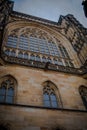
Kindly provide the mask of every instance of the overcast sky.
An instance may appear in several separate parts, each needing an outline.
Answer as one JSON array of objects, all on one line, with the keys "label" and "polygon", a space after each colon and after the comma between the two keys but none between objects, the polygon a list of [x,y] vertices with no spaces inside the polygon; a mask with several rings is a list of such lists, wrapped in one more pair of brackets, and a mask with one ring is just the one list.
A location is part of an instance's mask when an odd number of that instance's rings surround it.
[{"label": "overcast sky", "polygon": [[57,22],[59,18],[60,14],[61,15],[73,14],[76,19],[77,17],[77,19],[83,26],[87,28],[87,17],[86,19],[83,11],[83,6],[81,5],[82,1],[83,0],[13,0],[14,2],[14,10],[18,11],[19,12],[25,13],[31,15],[43,18],[50,20],[55,21]]}]

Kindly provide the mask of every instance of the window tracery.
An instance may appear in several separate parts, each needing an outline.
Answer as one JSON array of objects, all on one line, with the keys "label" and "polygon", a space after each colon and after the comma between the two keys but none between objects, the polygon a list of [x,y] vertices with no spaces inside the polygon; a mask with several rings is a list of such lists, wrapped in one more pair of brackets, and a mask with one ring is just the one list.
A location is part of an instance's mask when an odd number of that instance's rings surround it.
[{"label": "window tracery", "polygon": [[42,57],[42,62],[47,62],[47,60],[45,56]]},{"label": "window tracery", "polygon": [[19,58],[23,58],[23,53],[21,52],[19,52],[18,55]]},{"label": "window tracery", "polygon": [[[14,50],[17,50],[22,53],[18,53],[17,55],[16,51],[10,51],[9,49],[9,52],[7,51],[4,52],[8,55],[10,54],[10,56],[14,57],[18,56],[16,57],[27,59],[39,61],[46,62],[50,61],[48,62],[58,65],[63,65],[71,67],[75,67],[74,66],[65,47],[61,44],[60,45],[60,41],[56,38],[52,38],[49,34],[48,35],[45,31],[41,30],[38,28],[30,27],[32,28],[27,27],[29,28],[16,29],[16,33],[15,31],[11,31],[13,32],[8,36],[8,40],[6,46],[4,47],[9,48],[14,48]],[[28,52],[30,56],[30,58],[28,58],[28,57]],[[26,55],[24,51],[26,51],[27,54]],[[32,52],[33,54],[34,56],[32,56]],[[37,54],[39,57],[36,56]],[[41,54],[41,58],[40,56]],[[45,59],[44,57],[45,55]],[[55,59],[57,60],[54,60]]]},{"label": "window tracery", "polygon": [[28,59],[28,54],[26,53],[24,53],[24,59]]},{"label": "window tracery", "polygon": [[6,51],[5,49],[5,54],[8,55],[9,55],[9,49],[7,49]]},{"label": "window tracery", "polygon": [[37,55],[36,57],[36,61],[41,61],[41,60],[40,56]]},{"label": "window tracery", "polygon": [[5,103],[14,103],[15,87],[16,83],[16,81],[14,79],[9,76],[6,77],[6,78],[1,81],[0,82],[0,102]]},{"label": "window tracery", "polygon": [[35,55],[31,54],[30,56],[30,60],[35,60]]},{"label": "window tracery", "polygon": [[56,95],[56,91],[58,90],[55,90],[55,85],[49,81],[46,81],[44,84],[43,92],[43,96],[44,106],[47,107],[58,108],[60,104],[58,99],[58,95]]},{"label": "window tracery", "polygon": [[16,55],[16,53],[13,49],[11,52],[10,50],[10,55],[13,57],[17,56]]},{"label": "window tracery", "polygon": [[54,64],[58,64],[58,60],[54,58],[54,60],[53,58]]}]

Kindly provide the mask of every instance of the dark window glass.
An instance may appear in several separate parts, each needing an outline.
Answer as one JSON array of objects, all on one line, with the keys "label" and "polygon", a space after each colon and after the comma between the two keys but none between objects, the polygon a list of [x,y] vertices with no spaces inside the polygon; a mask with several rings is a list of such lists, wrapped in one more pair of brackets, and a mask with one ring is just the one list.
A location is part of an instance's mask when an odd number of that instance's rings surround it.
[{"label": "dark window glass", "polygon": [[44,104],[46,107],[50,107],[51,106],[50,102],[50,98],[48,94],[49,93],[44,93]]},{"label": "dark window glass", "polygon": [[6,98],[6,102],[8,103],[12,103],[13,102],[14,90],[13,88],[8,88]]},{"label": "dark window glass", "polygon": [[49,107],[57,108],[58,106],[57,100],[54,90],[51,88],[50,87],[48,84],[45,88],[44,86],[43,92],[44,106]]},{"label": "dark window glass", "polygon": [[57,59],[53,59],[54,63],[54,64],[58,64],[58,63]]},{"label": "dark window glass", "polygon": [[9,55],[9,50],[5,50],[5,54],[8,55]]},{"label": "dark window glass", "polygon": [[[58,58],[62,56],[63,59],[70,60],[69,55],[65,47],[60,44],[60,45],[57,44],[52,41],[52,39],[48,40],[43,37],[39,37],[39,39],[36,35],[32,35],[32,34],[28,37],[29,36],[25,35],[22,34],[19,38],[16,36],[8,36],[8,40],[6,46],[9,47],[16,48],[20,49],[20,51],[18,55],[19,59],[20,58],[28,59],[28,55],[26,54],[25,53],[23,58],[22,50],[31,51],[31,53],[35,52],[35,56],[37,52],[38,54],[36,55],[39,55],[40,52],[43,56],[44,57],[46,55],[46,57],[50,57],[47,59],[46,58],[42,58],[42,62],[46,62],[48,61],[52,63],[52,59],[51,61],[50,56],[54,56],[53,57],[55,56],[55,58]],[[5,50],[5,52],[6,54],[11,56],[13,57],[17,56],[16,55],[15,51],[11,51],[11,53],[9,49]],[[30,55],[30,59],[33,60],[40,61],[40,58],[39,57],[31,56]],[[54,64],[63,65],[62,62],[58,61],[59,60],[54,60]],[[68,62],[66,66],[74,67],[72,63],[73,62]],[[27,51],[26,53],[28,53]],[[45,55],[43,55],[44,53]]]},{"label": "dark window glass", "polygon": [[58,65],[63,65],[62,60],[60,59],[58,59]]},{"label": "dark window glass", "polygon": [[56,101],[52,101],[52,107],[57,108],[58,106]]},{"label": "dark window glass", "polygon": [[49,97],[48,93],[44,93],[44,100],[48,100],[49,102]]},{"label": "dark window glass", "polygon": [[42,57],[42,62],[47,62],[47,61],[46,57]]},{"label": "dark window glass", "polygon": [[0,89],[0,95],[5,95],[6,87],[5,89],[4,84]]},{"label": "dark window glass", "polygon": [[24,55],[24,59],[28,59],[28,54],[26,52]]},{"label": "dark window glass", "polygon": [[6,92],[6,88],[3,84],[2,87],[0,89],[0,102],[4,102],[5,100]]},{"label": "dark window glass", "polygon": [[15,57],[15,51],[11,51],[10,54],[12,57]]},{"label": "dark window glass", "polygon": [[18,56],[19,58],[23,58],[23,54],[20,52],[19,51]]},{"label": "dark window glass", "polygon": [[9,96],[13,96],[14,94],[14,89],[13,88],[9,88],[7,92],[8,97]]},{"label": "dark window glass", "polygon": [[52,61],[48,56],[47,61],[51,63],[52,63]]},{"label": "dark window glass", "polygon": [[33,60],[35,60],[35,56],[32,54],[31,56],[30,54],[30,59]]},{"label": "dark window glass", "polygon": [[17,44],[17,37],[13,36],[9,36],[8,39],[6,46],[14,48],[16,48]]},{"label": "dark window glass", "polygon": [[41,61],[40,56],[36,56],[36,61]]},{"label": "dark window glass", "polygon": [[50,95],[51,101],[56,101],[56,97],[55,94],[52,94]]},{"label": "dark window glass", "polygon": [[[5,80],[7,81],[3,81],[5,82],[1,84],[0,91],[0,102],[7,103],[13,103],[14,93],[14,88],[13,88],[14,86],[13,81],[9,80]],[[13,87],[11,87],[12,85]]]},{"label": "dark window glass", "polygon": [[52,105],[52,107],[57,107],[58,106],[56,96],[55,94],[51,94],[50,96]]}]

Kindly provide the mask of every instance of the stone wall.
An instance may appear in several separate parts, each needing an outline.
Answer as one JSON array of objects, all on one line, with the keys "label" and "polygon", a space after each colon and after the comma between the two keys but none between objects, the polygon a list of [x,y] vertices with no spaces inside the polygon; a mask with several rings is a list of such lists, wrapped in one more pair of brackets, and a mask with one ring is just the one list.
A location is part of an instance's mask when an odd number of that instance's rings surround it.
[{"label": "stone wall", "polygon": [[7,76],[5,75],[10,75],[14,77],[17,81],[16,91],[16,99],[15,103],[23,104],[26,105],[30,105],[43,106],[43,85],[42,85],[44,82],[49,80],[50,81],[54,83],[57,87],[59,91],[61,98],[63,106],[63,108],[77,109],[80,110],[80,109],[83,110],[85,109],[82,102],[79,92],[79,87],[82,85],[87,86],[87,80],[86,80],[79,76],[68,74],[62,73],[51,71],[45,71],[43,70],[30,68],[28,67],[10,65],[8,66],[1,66],[0,69],[0,77]]},{"label": "stone wall", "polygon": [[[9,105],[5,105],[1,104],[0,109],[0,123],[2,122],[6,123],[10,123],[11,127],[10,125],[11,130],[41,130],[54,130],[57,128],[60,130],[87,130],[87,113],[83,104],[81,97],[79,93],[79,87],[82,85],[87,86],[87,80],[86,80],[79,76],[68,74],[51,71],[46,71],[22,66],[14,65],[7,65],[5,66],[0,66],[0,79],[4,76],[9,75],[13,76],[17,81],[16,92],[15,90],[16,95],[15,100],[15,104],[21,104],[22,106],[18,105],[19,106]],[[61,105],[59,109],[53,109],[49,108],[49,109],[42,107],[44,106],[43,101],[43,83],[48,80],[54,83],[57,87],[59,91],[62,103],[62,107]],[[22,105],[30,105],[28,106],[24,106]],[[28,107],[31,106],[33,107]]]}]

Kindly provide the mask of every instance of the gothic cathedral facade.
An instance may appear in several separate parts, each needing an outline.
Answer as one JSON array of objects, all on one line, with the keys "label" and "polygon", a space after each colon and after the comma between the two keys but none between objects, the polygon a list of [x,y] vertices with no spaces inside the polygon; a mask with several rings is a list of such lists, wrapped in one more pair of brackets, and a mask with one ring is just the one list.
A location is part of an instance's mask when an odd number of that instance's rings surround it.
[{"label": "gothic cathedral facade", "polygon": [[69,14],[65,16],[61,15],[58,22],[55,22],[48,20],[25,14],[19,12],[13,11],[13,2],[9,0],[0,0],[0,130],[87,130],[87,29],[82,26],[74,17],[73,15]]}]

